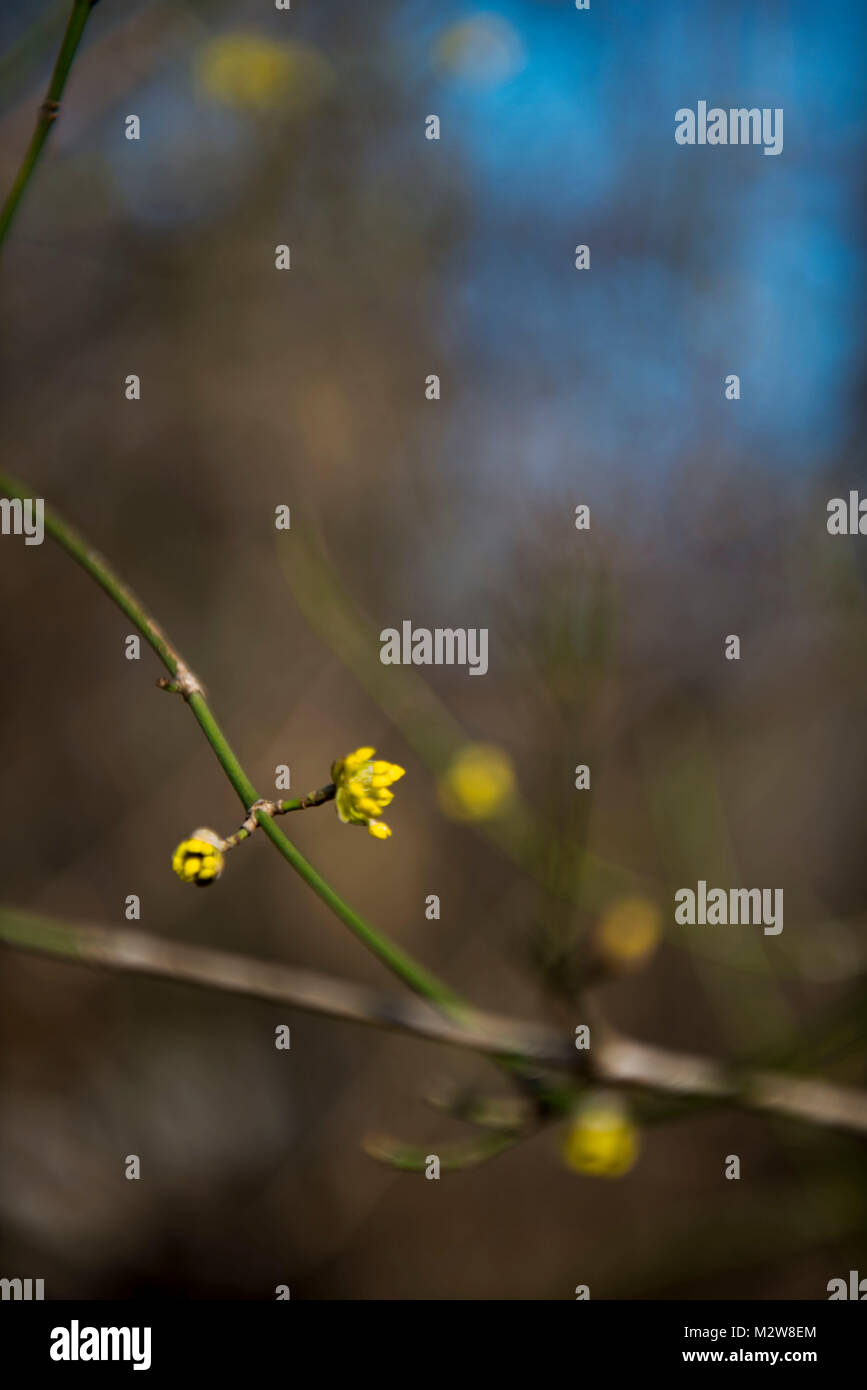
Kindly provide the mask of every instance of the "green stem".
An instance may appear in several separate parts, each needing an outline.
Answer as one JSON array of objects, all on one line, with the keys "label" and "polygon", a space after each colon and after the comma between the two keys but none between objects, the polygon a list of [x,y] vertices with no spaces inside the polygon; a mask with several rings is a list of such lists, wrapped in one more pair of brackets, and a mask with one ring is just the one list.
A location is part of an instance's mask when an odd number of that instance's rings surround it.
[{"label": "green stem", "polygon": [[[223,839],[221,847],[224,852],[230,850],[251,836],[259,825],[256,813],[260,809],[273,816],[280,815],[290,812],[315,807],[335,798],[336,784],[332,783],[303,797],[290,801],[282,800],[267,802],[261,806],[257,805],[251,811],[238,831]],[[158,683],[165,688],[172,688],[180,692],[180,686]]]},{"label": "green stem", "polygon": [[188,703],[227,776],[247,810],[258,800],[259,796],[227,741],[203,694],[199,692],[191,694],[188,699]]},{"label": "green stem", "polygon": [[[467,1003],[353,910],[304,857],[266,812],[256,809],[256,819],[283,857],[358,939],[413,991],[450,1013],[457,1014],[469,1007]],[[156,652],[173,677],[190,678],[189,668],[129,589],[116,576],[105,561],[55,512],[44,508],[44,529],[100,586],[121,609]],[[184,696],[247,813],[261,799],[228,743],[203,693],[197,687]],[[34,496],[21,482],[0,473],[0,493],[23,501]]]},{"label": "green stem", "polygon": [[281,800],[275,804],[274,814],[279,815],[298,810],[312,808],[335,798],[337,788],[333,782],[303,797],[291,801]]},{"label": "green stem", "polygon": [[[129,589],[115,576],[101,556],[89,546],[75,530],[46,506],[44,510],[44,529],[97,583],[140,631],[173,676],[177,676],[183,665],[180,657],[153,621],[147,616],[141,603]],[[23,501],[36,498],[34,491],[21,481],[0,472],[0,494]]]},{"label": "green stem", "polygon": [[452,1013],[459,1012],[467,1007],[462,999],[447,986],[418,964],[387,937],[374,928],[352,909],[304,857],[268,814],[258,810],[255,815],[264,832],[287,861],[353,934],[396,975],[418,994]]},{"label": "green stem", "polygon": [[37,165],[49,133],[58,115],[60,102],[85,26],[96,0],[73,0],[73,5],[46,95],[38,114],[36,126],[16,177],[0,213],[0,246],[4,240],[26,188]]}]

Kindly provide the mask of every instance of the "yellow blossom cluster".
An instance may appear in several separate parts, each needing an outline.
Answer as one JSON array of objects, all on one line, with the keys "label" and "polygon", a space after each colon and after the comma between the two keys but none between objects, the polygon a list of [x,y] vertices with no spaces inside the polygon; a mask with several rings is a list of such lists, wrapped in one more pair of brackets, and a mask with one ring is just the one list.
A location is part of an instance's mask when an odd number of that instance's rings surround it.
[{"label": "yellow blossom cluster", "polygon": [[173,855],[172,866],[175,872],[184,882],[202,886],[209,886],[221,875],[224,865],[224,856],[222,851],[220,838],[212,831],[205,829],[198,829],[178,846]]},{"label": "yellow blossom cluster", "polygon": [[392,831],[378,816],[392,802],[394,793],[390,790],[391,785],[404,775],[404,768],[380,759],[374,760],[375,748],[361,747],[332,765],[332,778],[337,788],[335,801],[339,817],[345,823],[365,825],[371,835],[379,839],[387,839]]}]

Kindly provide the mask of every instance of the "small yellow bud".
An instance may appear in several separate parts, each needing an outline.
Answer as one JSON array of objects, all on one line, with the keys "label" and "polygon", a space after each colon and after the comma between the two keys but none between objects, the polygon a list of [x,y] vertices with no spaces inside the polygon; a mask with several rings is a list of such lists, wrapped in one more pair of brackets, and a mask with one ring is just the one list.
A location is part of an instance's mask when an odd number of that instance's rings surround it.
[{"label": "small yellow bud", "polygon": [[584,1099],[574,1113],[563,1144],[563,1158],[568,1167],[579,1173],[593,1176],[620,1177],[629,1171],[635,1163],[639,1149],[639,1135],[626,1107],[618,1096],[598,1092]]},{"label": "small yellow bud", "polygon": [[222,842],[215,832],[201,827],[194,832],[193,836],[182,842],[175,851],[172,860],[172,866],[176,874],[186,883],[193,883],[197,886],[209,886],[221,875],[224,865],[224,856],[221,848]]}]

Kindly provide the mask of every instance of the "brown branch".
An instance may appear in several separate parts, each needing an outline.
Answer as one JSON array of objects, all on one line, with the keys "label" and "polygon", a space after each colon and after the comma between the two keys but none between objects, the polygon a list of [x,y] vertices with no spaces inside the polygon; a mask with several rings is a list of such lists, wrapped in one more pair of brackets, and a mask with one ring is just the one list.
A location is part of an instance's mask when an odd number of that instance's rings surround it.
[{"label": "brown branch", "polygon": [[0,944],[77,963],[185,983],[266,1000],[339,1019],[389,1029],[495,1056],[512,1055],[601,1084],[713,1104],[723,1104],[867,1136],[867,1094],[818,1079],[793,1077],[778,1072],[741,1070],[713,1060],[671,1051],[626,1038],[600,1022],[593,1023],[590,1050],[576,1051],[570,1036],[547,1027],[468,1009],[455,1016],[444,1016],[422,1000],[410,997],[395,999],[367,987],[256,959],[176,943],[139,932],[70,924],[4,908],[0,912]]},{"label": "brown branch", "polygon": [[819,1078],[796,1077],[777,1072],[741,1069],[710,1059],[670,1051],[613,1034],[605,1041],[603,1068],[607,1084],[631,1086],[686,1099],[701,1098],[730,1103],[760,1112],[847,1131],[867,1134],[867,1093],[838,1086]]},{"label": "brown branch", "polygon": [[250,957],[180,944],[141,932],[65,922],[0,908],[0,945],[117,971],[165,979],[286,1004],[310,1012],[358,1023],[404,1032],[491,1055],[514,1054],[561,1069],[588,1055],[575,1053],[569,1038],[541,1027],[466,1008],[457,1016],[445,1016],[423,1000],[411,996],[395,998],[368,987]]}]

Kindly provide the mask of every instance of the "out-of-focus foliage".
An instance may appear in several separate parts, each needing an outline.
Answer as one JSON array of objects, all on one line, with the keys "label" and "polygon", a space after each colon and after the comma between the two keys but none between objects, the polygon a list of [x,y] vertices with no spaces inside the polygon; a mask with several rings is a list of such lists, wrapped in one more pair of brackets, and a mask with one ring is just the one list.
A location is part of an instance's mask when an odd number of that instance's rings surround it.
[{"label": "out-of-focus foliage", "polygon": [[[574,1029],[587,1020],[583,970],[606,966],[597,999],[615,1027],[670,1049],[812,1070],[849,1085],[864,1084],[866,569],[860,540],[826,535],[826,500],[862,485],[865,361],[860,283],[864,6],[749,5],[486,3],[332,0],[282,11],[248,0],[96,6],[55,132],[4,255],[0,436],[4,456],[114,561],[194,666],[257,788],[273,796],[276,767],[291,766],[292,797],[325,784],[334,755],[368,740],[405,768],[387,849],[346,831],[327,807],[287,818],[300,847],[358,909],[481,1007]],[[294,1297],[570,1297],[579,1276],[597,1297],[824,1298],[827,1279],[860,1264],[867,1225],[860,1147],[850,1140],[729,1111],[634,1108],[602,1126],[584,1117],[439,1184],[381,1169],[359,1150],[363,1135],[384,1129],[426,1149],[467,1132],[418,1098],[433,1070],[486,1094],[501,1079],[474,1056],[169,985],[111,978],[11,955],[4,960],[0,1076],[3,1270],[44,1274],[52,1296],[266,1296],[287,1281]],[[182,702],[154,691],[152,659],[124,660],[125,619],[52,546],[0,545],[0,739],[4,898],[20,908],[122,926],[127,895],[140,895],[144,930],[383,986],[383,973],[257,834],[208,893],[190,893],[167,868],[172,849],[201,821],[230,831],[240,809]],[[0,66],[0,175],[8,185],[30,133],[66,8],[34,5],[0,11],[0,39],[16,61]],[[785,930],[773,939],[747,928],[674,928],[672,890],[697,883],[785,888]],[[674,111],[699,99],[785,108],[785,151],[676,146]],[[380,665],[378,632],[401,623],[489,628],[489,672]],[[578,1181],[559,1151],[623,1167],[619,1182]],[[143,1154],[147,1182],[122,1181],[122,1156]],[[741,635],[741,662],[724,661],[726,634]],[[276,1052],[273,1029],[289,1022],[292,1051]],[[127,373],[141,376],[141,401],[124,400]],[[725,401],[727,373],[741,374],[741,400]],[[742,1181],[722,1176],[729,1153],[741,1155]],[[278,505],[291,506],[292,530],[274,532]],[[291,246],[291,271],[275,270],[276,245]],[[587,243],[592,269],[574,269],[574,246]],[[576,505],[591,507],[590,531],[574,530]],[[127,114],[141,117],[141,140],[124,139]],[[591,790],[575,789],[576,764],[591,768]],[[424,139],[429,114],[441,117],[441,140]]]}]

